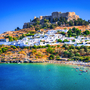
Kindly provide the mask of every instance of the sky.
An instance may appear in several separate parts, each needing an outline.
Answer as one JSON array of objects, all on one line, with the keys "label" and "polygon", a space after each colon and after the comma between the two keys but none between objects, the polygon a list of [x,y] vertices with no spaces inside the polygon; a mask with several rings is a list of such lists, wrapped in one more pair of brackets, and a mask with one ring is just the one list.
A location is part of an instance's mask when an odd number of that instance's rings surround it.
[{"label": "sky", "polygon": [[20,27],[21,29],[23,28],[23,24],[26,22],[30,22],[30,19],[33,20],[34,16],[38,17],[42,15],[43,16],[47,15],[51,15],[52,12],[57,12],[55,11],[62,12],[75,12],[78,16],[79,14],[80,18],[87,20],[89,20],[90,18],[90,8],[89,3],[90,5],[90,0],[0,0],[0,34],[7,31],[11,31],[15,30],[16,27]]}]

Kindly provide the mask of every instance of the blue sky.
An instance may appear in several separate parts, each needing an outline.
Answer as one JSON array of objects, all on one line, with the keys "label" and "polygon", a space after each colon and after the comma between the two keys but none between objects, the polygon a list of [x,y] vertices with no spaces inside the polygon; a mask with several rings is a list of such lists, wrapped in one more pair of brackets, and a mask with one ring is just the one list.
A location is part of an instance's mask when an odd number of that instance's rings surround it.
[{"label": "blue sky", "polygon": [[89,20],[90,18],[90,5],[89,7],[90,1],[88,0],[0,0],[0,33],[2,33],[6,31],[11,31],[15,29],[17,27],[23,28],[23,24],[26,22],[29,22],[31,18],[32,19],[35,17],[33,16],[37,16],[37,17],[41,15],[51,15],[51,13],[55,11],[64,12],[76,12],[76,14],[80,16],[82,19]]}]

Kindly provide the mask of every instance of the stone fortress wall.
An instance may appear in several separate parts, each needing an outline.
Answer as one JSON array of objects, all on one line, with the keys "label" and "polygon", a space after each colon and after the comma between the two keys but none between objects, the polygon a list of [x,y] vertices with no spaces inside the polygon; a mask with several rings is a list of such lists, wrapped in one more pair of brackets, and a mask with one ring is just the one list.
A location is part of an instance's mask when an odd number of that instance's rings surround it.
[{"label": "stone fortress wall", "polygon": [[40,16],[39,18],[40,20],[45,19],[49,19],[50,17],[50,19],[63,17],[67,18],[68,21],[75,19],[76,19],[76,20],[80,17],[74,13],[76,12],[68,12],[64,13],[58,12],[53,12],[51,16]]},{"label": "stone fortress wall", "polygon": [[[68,12],[64,13],[58,12],[54,12],[50,15],[52,16],[40,16],[39,18],[41,23],[45,20],[43,19],[48,19],[49,21],[49,18],[52,24],[54,22],[52,22],[54,18],[58,18],[59,20],[60,17],[64,17],[67,18],[67,22],[68,21],[75,19],[76,20],[80,17],[74,13],[76,12]],[[25,23],[24,22],[23,28],[26,28],[27,26],[27,24],[30,23],[28,24],[33,25],[35,23],[33,22],[29,22],[28,23]],[[34,19],[37,18],[35,15]]]}]

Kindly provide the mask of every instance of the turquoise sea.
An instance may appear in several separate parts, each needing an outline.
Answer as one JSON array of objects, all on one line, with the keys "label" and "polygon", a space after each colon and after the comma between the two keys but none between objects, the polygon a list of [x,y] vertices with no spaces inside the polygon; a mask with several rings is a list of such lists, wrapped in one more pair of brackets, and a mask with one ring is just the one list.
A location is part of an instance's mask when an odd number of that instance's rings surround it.
[{"label": "turquoise sea", "polygon": [[0,90],[90,90],[90,69],[88,68],[85,69],[89,71],[87,72],[82,72],[77,69],[77,70],[74,68],[72,67],[78,67],[76,66],[68,65],[52,64],[43,64],[35,63],[32,63],[28,64],[0,64]]}]

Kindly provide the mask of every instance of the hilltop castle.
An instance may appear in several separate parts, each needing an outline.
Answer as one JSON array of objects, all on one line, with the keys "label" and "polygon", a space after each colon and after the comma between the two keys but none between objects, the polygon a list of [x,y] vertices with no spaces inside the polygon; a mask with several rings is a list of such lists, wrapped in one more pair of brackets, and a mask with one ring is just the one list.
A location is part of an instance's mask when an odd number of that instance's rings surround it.
[{"label": "hilltop castle", "polygon": [[[55,18],[59,18],[58,19],[61,17],[65,17],[67,20],[68,21],[75,19],[76,20],[80,17],[74,13],[76,12],[68,12],[64,13],[58,12],[53,12],[51,16],[40,16],[39,18],[40,20],[47,19],[51,19],[51,20]],[[36,18],[35,16],[34,19]]]},{"label": "hilltop castle", "polygon": [[[61,17],[65,17],[67,20],[68,21],[75,19],[76,20],[80,17],[74,13],[76,12],[68,12],[64,13],[58,12],[54,12],[50,15],[52,16],[40,16],[39,19],[41,23],[45,20],[43,19],[47,19],[50,20],[51,24],[54,18],[58,18],[59,19]],[[27,22],[26,24],[25,22],[23,27],[24,29],[27,25]],[[34,22],[29,22],[29,26],[30,25],[34,24]],[[36,19],[36,17],[33,18]]]}]

